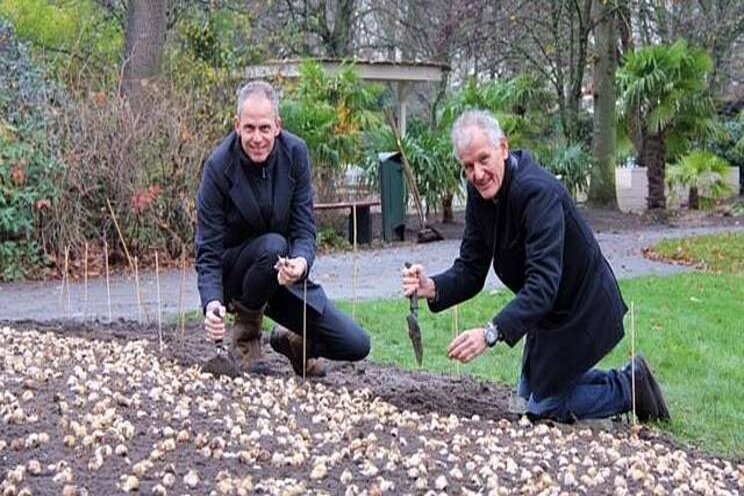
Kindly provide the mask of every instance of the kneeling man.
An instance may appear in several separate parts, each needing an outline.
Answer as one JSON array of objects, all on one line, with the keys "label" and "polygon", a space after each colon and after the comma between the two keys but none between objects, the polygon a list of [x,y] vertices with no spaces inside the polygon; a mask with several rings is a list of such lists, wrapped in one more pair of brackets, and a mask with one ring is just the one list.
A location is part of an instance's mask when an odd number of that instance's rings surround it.
[{"label": "kneeling man", "polygon": [[[369,337],[361,327],[329,302],[322,288],[307,279],[314,260],[316,231],[314,220],[310,161],[307,147],[302,140],[281,128],[277,95],[268,83],[259,81],[246,84],[239,92],[235,129],[214,151],[205,164],[197,199],[196,267],[207,336],[213,340],[224,339],[226,310],[235,314],[235,324],[232,339],[233,349],[242,362],[244,371],[250,371],[261,357],[261,326],[264,313],[279,324],[271,334],[270,344],[274,350],[286,356],[297,375],[324,376],[324,370],[317,358],[322,357],[333,360],[356,361],[366,357],[370,348]],[[303,344],[303,316],[307,308],[307,343]],[[303,364],[303,350],[310,360]]]},{"label": "kneeling man", "polygon": [[646,361],[640,356],[623,369],[604,371],[592,368],[624,337],[623,317],[627,310],[614,275],[590,229],[562,184],[523,151],[511,151],[496,119],[486,111],[467,111],[455,122],[452,132],[453,145],[468,181],[465,231],[458,257],[449,270],[429,278],[420,264],[403,270],[403,293],[427,298],[430,309],[437,312],[474,297],[483,287],[491,264],[502,282],[515,293],[515,298],[482,327],[466,331],[451,343],[448,352],[450,358],[466,363],[502,341],[512,347],[525,336],[523,364],[517,392],[526,402],[529,416],[567,422],[579,419],[607,417],[630,411],[632,404],[631,370],[635,371],[635,394],[636,412],[640,420],[669,420],[669,414],[660,390]]}]

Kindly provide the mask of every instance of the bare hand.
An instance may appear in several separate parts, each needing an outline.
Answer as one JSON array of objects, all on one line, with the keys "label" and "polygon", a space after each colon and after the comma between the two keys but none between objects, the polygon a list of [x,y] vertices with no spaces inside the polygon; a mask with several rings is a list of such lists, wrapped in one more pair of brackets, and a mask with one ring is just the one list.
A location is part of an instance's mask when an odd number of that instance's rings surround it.
[{"label": "bare hand", "polygon": [[476,328],[464,332],[452,341],[448,349],[448,358],[459,361],[462,363],[468,363],[484,352],[487,347],[485,336],[485,330],[482,328]]},{"label": "bare hand", "polygon": [[298,257],[294,258],[280,258],[275,267],[278,271],[277,278],[279,284],[283,286],[288,286],[293,284],[300,280],[306,272],[308,265],[306,260],[302,257]]},{"label": "bare hand", "polygon": [[402,291],[404,296],[408,297],[415,293],[420,297],[430,299],[436,297],[436,290],[434,281],[425,275],[423,266],[419,264],[415,264],[410,267],[402,269]]},{"label": "bare hand", "polygon": [[209,340],[214,341],[223,340],[225,336],[225,320],[226,310],[222,303],[214,299],[207,304],[204,322],[204,327]]}]

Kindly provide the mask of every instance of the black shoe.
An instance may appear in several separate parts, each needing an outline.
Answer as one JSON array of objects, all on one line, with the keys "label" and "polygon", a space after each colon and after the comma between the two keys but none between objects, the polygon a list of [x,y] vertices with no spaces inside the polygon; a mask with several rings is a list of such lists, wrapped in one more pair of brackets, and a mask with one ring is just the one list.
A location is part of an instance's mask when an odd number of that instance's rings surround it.
[{"label": "black shoe", "polygon": [[[661,391],[648,364],[643,356],[639,354],[634,358],[633,363],[635,374],[635,403],[636,415],[640,421],[644,422],[651,421],[670,421],[670,415]],[[632,372],[631,365],[627,365],[626,371],[632,384]]]},{"label": "black shoe", "polygon": [[635,367],[643,367],[646,371],[648,380],[658,408],[658,420],[667,422],[671,420],[670,412],[669,411],[659,385],[655,378],[649,365],[642,354],[639,354],[636,358],[637,363]]}]

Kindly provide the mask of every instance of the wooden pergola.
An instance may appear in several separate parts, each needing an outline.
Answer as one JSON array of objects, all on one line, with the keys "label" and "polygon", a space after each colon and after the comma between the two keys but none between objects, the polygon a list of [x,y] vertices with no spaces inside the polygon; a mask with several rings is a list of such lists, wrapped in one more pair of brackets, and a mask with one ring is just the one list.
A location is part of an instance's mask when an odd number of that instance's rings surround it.
[{"label": "wooden pergola", "polygon": [[[354,60],[345,61],[334,59],[309,59],[318,62],[328,74],[336,74],[340,69],[351,65],[356,70],[362,80],[385,83],[392,87],[397,99],[398,111],[398,124],[401,135],[405,135],[406,123],[407,99],[415,83],[434,82],[440,82],[449,69],[449,65],[431,62],[397,62]],[[259,65],[248,66],[245,71],[245,76],[247,80],[264,79],[271,80],[285,78],[295,78],[299,76],[301,64],[308,60],[294,59],[290,60],[271,60]]]}]

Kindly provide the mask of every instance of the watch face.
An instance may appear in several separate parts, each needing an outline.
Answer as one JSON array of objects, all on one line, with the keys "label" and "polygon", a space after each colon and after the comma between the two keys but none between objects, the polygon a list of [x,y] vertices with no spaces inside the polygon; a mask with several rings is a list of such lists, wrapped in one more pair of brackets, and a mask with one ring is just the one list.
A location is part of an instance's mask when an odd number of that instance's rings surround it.
[{"label": "watch face", "polygon": [[485,337],[486,341],[489,346],[493,346],[496,342],[497,341],[497,337],[493,327],[489,326],[488,328],[487,326],[485,333]]}]

